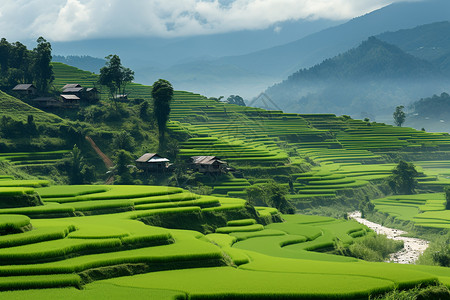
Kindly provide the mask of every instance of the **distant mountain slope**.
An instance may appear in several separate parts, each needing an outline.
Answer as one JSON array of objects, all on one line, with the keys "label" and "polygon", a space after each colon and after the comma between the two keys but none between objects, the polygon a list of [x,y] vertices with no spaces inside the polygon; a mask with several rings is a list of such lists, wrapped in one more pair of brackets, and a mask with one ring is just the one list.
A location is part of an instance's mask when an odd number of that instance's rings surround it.
[{"label": "distant mountain slope", "polygon": [[420,59],[406,53],[396,46],[381,41],[375,37],[371,37],[362,43],[359,47],[352,49],[345,53],[323,62],[309,69],[304,69],[297,72],[290,76],[288,80],[316,80],[339,79],[355,80],[376,79],[383,79],[407,77],[411,78],[428,76],[436,74],[436,70],[431,63]]},{"label": "distant mountain slope", "polygon": [[226,62],[238,65],[245,69],[262,72],[268,72],[286,76],[299,68],[311,66],[337,54],[356,46],[361,41],[366,39],[370,36],[382,33],[386,31],[393,31],[439,21],[450,20],[450,0],[431,0],[425,1],[396,3],[354,19],[344,24],[333,27],[288,44],[236,57],[223,58],[219,62]]},{"label": "distant mountain slope", "polygon": [[377,36],[379,39],[397,46],[408,53],[426,60],[433,61],[446,54],[450,53],[450,22],[447,21],[443,22],[438,22],[419,26],[409,29],[405,29],[393,32],[386,32]]},{"label": "distant mountain slope", "polygon": [[97,58],[90,56],[82,55],[84,56],[77,56],[71,55],[67,56],[53,55],[52,60],[54,62],[59,62],[84,70],[99,74],[99,69],[105,66],[106,60],[104,59]]},{"label": "distant mountain slope", "polygon": [[317,32],[318,28],[323,28],[324,23],[318,22],[311,32],[316,32],[305,37],[303,27],[309,24],[296,22],[279,24],[283,28],[277,36],[272,27],[261,31],[237,32],[173,40],[155,39],[139,39],[133,38],[118,40],[100,40],[66,43],[55,43],[54,48],[56,54],[87,54],[100,57],[113,53],[119,54],[126,65],[136,71],[136,80],[145,84],[151,84],[159,78],[164,78],[172,82],[177,89],[193,91],[211,96],[238,94],[247,98],[253,97],[268,86],[280,81],[301,68],[310,67],[328,58],[353,48],[370,36],[439,21],[450,20],[450,0],[429,0],[421,1],[396,3],[337,26],[331,22],[333,27]]},{"label": "distant mountain slope", "polygon": [[281,83],[270,88],[265,92],[283,109],[290,112],[307,113],[325,113],[350,114],[357,117],[375,116],[381,114],[389,113],[396,105],[406,104],[418,98],[431,94],[435,91],[439,91],[450,84],[449,78],[444,78],[438,67],[431,63],[408,54],[395,46],[371,37],[359,46],[311,68],[298,71]]}]

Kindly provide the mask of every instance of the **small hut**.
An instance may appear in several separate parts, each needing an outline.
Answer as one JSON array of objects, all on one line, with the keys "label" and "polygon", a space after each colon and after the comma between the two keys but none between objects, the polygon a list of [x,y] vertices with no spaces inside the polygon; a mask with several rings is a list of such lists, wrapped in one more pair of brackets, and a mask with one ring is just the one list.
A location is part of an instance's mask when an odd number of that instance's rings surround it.
[{"label": "small hut", "polygon": [[35,106],[42,108],[58,108],[62,107],[63,103],[53,97],[39,97],[32,100],[32,101]]},{"label": "small hut", "polygon": [[67,85],[63,86],[62,90],[64,90],[70,88],[79,88],[83,87],[79,84],[65,84]]},{"label": "small hut", "polygon": [[99,101],[100,97],[99,92],[97,89],[98,88],[92,87],[94,88],[86,88],[85,92],[85,96],[88,101],[91,102],[95,102]]},{"label": "small hut", "polygon": [[11,90],[18,93],[22,95],[26,95],[28,96],[37,94],[37,88],[32,84],[18,84]]},{"label": "small hut", "polygon": [[192,168],[196,171],[203,173],[225,173],[229,170],[227,162],[223,161],[219,158],[215,156],[195,156],[191,157],[191,162]]},{"label": "small hut", "polygon": [[68,95],[70,94],[75,95],[80,98],[82,98],[83,97],[84,89],[83,87],[70,87],[63,89],[62,94],[66,94]]},{"label": "small hut", "polygon": [[63,105],[62,106],[66,108],[69,108],[78,107],[80,103],[80,99],[78,96],[71,94],[61,94],[60,97],[62,101]]},{"label": "small hut", "polygon": [[146,153],[143,155],[135,161],[136,163],[136,167],[141,170],[148,171],[161,171],[166,170],[169,166],[169,159],[162,157],[156,153]]}]

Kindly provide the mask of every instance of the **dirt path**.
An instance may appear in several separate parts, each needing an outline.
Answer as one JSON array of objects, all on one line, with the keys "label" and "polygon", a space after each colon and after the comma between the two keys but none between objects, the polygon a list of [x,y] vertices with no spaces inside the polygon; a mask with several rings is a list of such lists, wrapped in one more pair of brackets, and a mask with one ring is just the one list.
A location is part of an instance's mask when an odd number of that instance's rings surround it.
[{"label": "dirt path", "polygon": [[420,255],[426,250],[429,245],[428,241],[416,238],[405,237],[401,236],[407,233],[407,232],[401,230],[389,228],[362,218],[361,216],[361,212],[357,211],[348,214],[349,218],[351,218],[375,231],[378,234],[384,234],[389,238],[395,240],[402,240],[404,243],[404,248],[398,252],[391,254],[390,257],[389,262],[399,263],[404,264],[414,264]]},{"label": "dirt path", "polygon": [[[89,142],[91,146],[104,163],[107,169],[113,168],[114,164],[111,159],[100,150],[100,149],[92,139],[88,136],[86,136],[85,139]],[[112,184],[112,183],[114,180],[114,175],[110,175],[112,176],[109,176],[105,183],[106,184]]]}]

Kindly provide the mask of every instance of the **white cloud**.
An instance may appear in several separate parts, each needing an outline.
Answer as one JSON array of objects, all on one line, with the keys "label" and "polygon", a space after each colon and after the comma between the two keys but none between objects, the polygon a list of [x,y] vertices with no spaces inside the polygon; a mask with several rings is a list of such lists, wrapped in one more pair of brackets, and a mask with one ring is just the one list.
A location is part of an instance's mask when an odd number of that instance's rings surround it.
[{"label": "white cloud", "polygon": [[337,20],[352,18],[394,2],[399,2],[405,0],[129,0],[125,1],[121,0],[2,0],[0,4],[0,36],[11,39],[35,38],[41,35],[51,40],[60,41],[103,37],[138,36],[164,36],[168,37],[219,33],[247,29],[262,29],[286,20],[313,19],[323,18]]}]

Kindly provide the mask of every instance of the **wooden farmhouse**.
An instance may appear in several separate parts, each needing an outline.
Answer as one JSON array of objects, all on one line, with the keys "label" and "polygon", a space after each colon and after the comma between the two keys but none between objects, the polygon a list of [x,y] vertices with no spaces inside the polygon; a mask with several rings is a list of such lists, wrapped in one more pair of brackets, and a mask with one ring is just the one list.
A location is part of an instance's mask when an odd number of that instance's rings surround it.
[{"label": "wooden farmhouse", "polygon": [[42,108],[60,108],[64,105],[63,104],[60,100],[56,99],[53,97],[39,97],[32,100],[32,101],[35,106]]},{"label": "wooden farmhouse", "polygon": [[37,88],[32,84],[18,84],[11,90],[22,95],[26,96],[30,96],[37,95]]},{"label": "wooden farmhouse", "polygon": [[87,100],[91,102],[95,102],[99,100],[100,98],[99,91],[95,87],[93,88],[86,88],[85,93],[85,95],[84,95],[86,99]]},{"label": "wooden farmhouse", "polygon": [[68,87],[70,88],[63,89],[62,94],[70,94],[75,95],[80,98],[82,98],[83,95],[84,89],[83,87]]},{"label": "wooden farmhouse", "polygon": [[143,155],[135,161],[136,163],[136,167],[141,170],[153,172],[156,171],[162,171],[166,170],[169,166],[169,159],[162,157],[156,153],[146,153]]},{"label": "wooden farmhouse", "polygon": [[80,101],[91,102],[97,102],[100,98],[99,92],[95,87],[93,88],[85,88],[83,87],[79,84],[66,84],[62,89],[62,94],[60,95],[74,95],[81,99],[80,100]]},{"label": "wooden farmhouse", "polygon": [[71,94],[61,94],[60,97],[63,104],[63,107],[70,108],[78,107],[80,103],[80,99],[78,96]]},{"label": "wooden farmhouse", "polygon": [[215,156],[195,156],[191,157],[191,165],[193,170],[203,173],[224,173],[228,172],[229,168],[227,162],[223,161],[219,158]]}]

